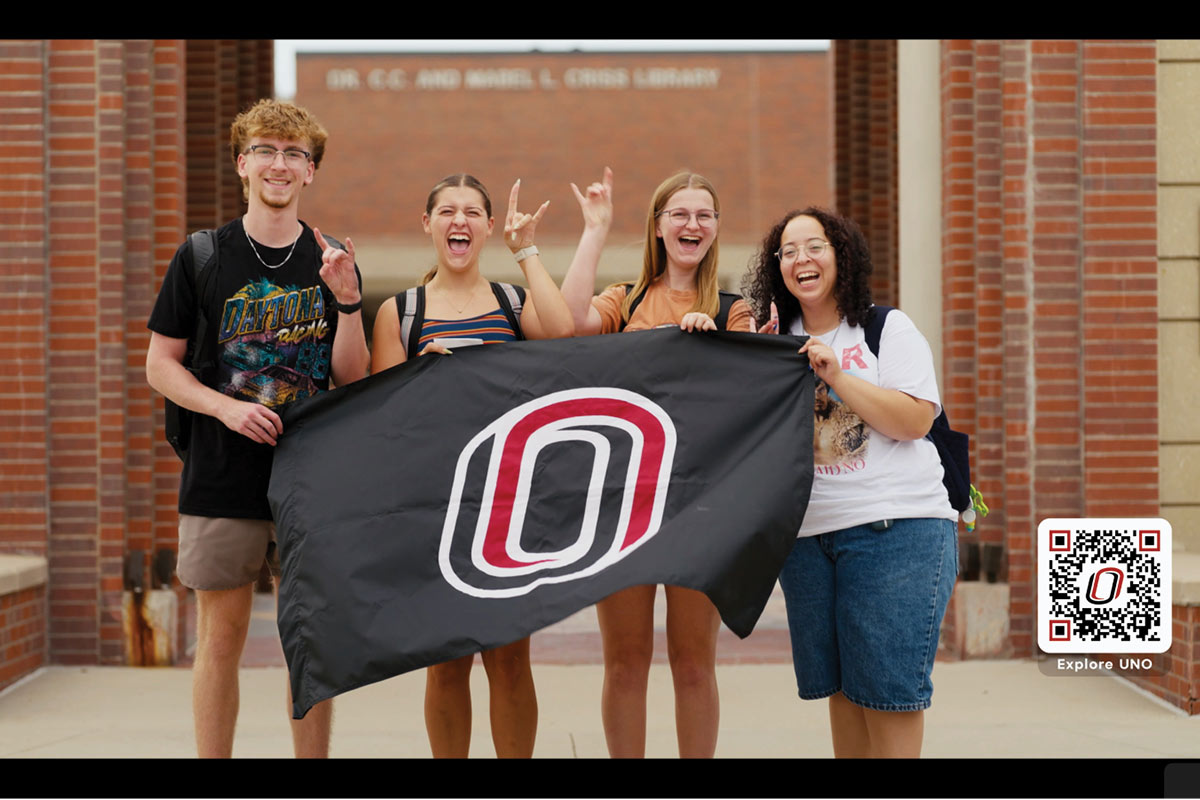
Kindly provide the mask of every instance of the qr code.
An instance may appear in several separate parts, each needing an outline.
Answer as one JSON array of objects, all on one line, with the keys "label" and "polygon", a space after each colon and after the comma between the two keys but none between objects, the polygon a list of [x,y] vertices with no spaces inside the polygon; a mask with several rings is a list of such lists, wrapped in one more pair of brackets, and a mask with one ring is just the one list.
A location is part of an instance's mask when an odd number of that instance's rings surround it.
[{"label": "qr code", "polygon": [[1038,644],[1044,653],[1160,653],[1170,649],[1172,632],[1171,527],[1164,519],[1095,518],[1091,519],[1045,519],[1038,527]]}]

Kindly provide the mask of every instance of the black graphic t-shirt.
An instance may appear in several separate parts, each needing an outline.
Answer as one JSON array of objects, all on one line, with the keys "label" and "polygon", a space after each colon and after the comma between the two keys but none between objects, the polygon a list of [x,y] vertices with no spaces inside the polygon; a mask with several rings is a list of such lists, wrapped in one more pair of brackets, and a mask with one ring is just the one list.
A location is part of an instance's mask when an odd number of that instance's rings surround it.
[{"label": "black graphic t-shirt", "polygon": [[[239,400],[257,402],[278,412],[282,406],[328,389],[333,345],[338,319],[335,298],[320,278],[321,254],[307,224],[289,258],[291,247],[271,248],[255,243],[259,256],[269,265],[284,263],[276,268],[267,268],[252,251],[239,217],[218,230],[219,270],[210,280],[205,360],[212,364],[199,378],[205,385]],[[274,448],[230,431],[217,418],[196,414],[193,421],[190,444],[180,481],[179,512],[192,515],[264,519],[271,519],[266,497]],[[197,322],[198,290],[192,281],[191,246],[185,242],[177,251],[169,267],[148,324],[149,330],[173,338],[190,338]]]}]

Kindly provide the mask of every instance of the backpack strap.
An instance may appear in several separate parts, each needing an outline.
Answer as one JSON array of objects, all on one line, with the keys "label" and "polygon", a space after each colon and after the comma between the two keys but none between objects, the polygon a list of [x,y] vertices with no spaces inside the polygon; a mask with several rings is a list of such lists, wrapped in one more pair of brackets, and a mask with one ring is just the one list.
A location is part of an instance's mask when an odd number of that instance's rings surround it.
[{"label": "backpack strap", "polygon": [[197,307],[197,323],[192,335],[189,339],[187,353],[185,359],[194,373],[204,366],[203,352],[207,333],[208,323],[207,310],[215,290],[215,276],[219,269],[219,254],[216,229],[202,229],[189,234],[189,243],[192,250],[192,269],[191,276],[196,295]]},{"label": "backpack strap", "polygon": [[[971,506],[970,492],[969,439],[967,435],[950,428],[946,413],[943,406],[925,437],[933,443],[938,452],[943,468],[943,481],[952,507],[960,513]],[[864,330],[866,344],[878,360],[882,332],[887,315],[892,311],[892,307],[875,305],[871,308]]]},{"label": "backpack strap", "polygon": [[[186,274],[193,287],[196,305],[195,325],[188,339],[183,365],[198,378],[205,365],[203,354],[208,325],[207,308],[212,300],[214,277],[219,268],[216,230],[202,229],[189,234],[187,245],[191,249],[190,269]],[[166,441],[170,443],[179,458],[185,461],[190,442],[191,423],[195,413],[179,406],[164,396],[164,432]]]},{"label": "backpack strap", "polygon": [[[733,304],[738,300],[742,299],[740,294],[729,292],[719,291],[719,310],[714,322],[719,330],[725,330],[728,323],[728,316]],[[635,297],[630,305],[629,314],[630,320],[646,294],[644,290]],[[618,331],[623,331],[628,323],[622,316]],[[624,285],[627,296],[633,289],[633,284],[628,282]]]},{"label": "backpack strap", "polygon": [[868,312],[869,318],[864,326],[865,340],[871,352],[878,359],[882,332],[887,315],[892,311],[893,307],[875,305]]},{"label": "backpack strap", "polygon": [[[630,305],[629,310],[629,319],[631,320],[634,313],[644,298],[645,290],[644,290],[636,296],[635,296]],[[629,321],[622,316],[617,331],[624,331]],[[624,286],[627,297],[633,290],[634,284],[627,282]]]},{"label": "backpack strap", "polygon": [[424,320],[425,293],[423,285],[409,288],[404,292],[399,293],[395,296],[398,318],[400,322],[400,340],[405,349],[407,358],[415,357]]},{"label": "backpack strap", "polygon": [[[425,285],[419,285],[396,295],[397,314],[400,321],[400,340],[405,346],[406,354],[410,359],[419,353],[419,339],[425,316]],[[525,339],[519,322],[525,300],[525,291],[523,287],[497,282],[489,282],[501,310],[507,319],[518,341]]]},{"label": "backpack strap", "polygon": [[525,298],[525,291],[523,287],[501,282],[489,282],[493,292],[514,333],[516,340],[520,341],[525,339],[519,321]]},{"label": "backpack strap", "polygon": [[714,320],[718,330],[726,330],[728,323],[728,316],[733,304],[738,300],[742,299],[740,294],[729,292],[719,291],[719,310],[717,316]]}]

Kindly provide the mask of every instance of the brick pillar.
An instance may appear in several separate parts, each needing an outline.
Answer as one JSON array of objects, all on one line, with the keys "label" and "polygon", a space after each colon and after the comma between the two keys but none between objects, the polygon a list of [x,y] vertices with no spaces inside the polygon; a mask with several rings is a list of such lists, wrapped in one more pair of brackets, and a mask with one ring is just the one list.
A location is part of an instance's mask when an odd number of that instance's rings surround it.
[{"label": "brick pillar", "polygon": [[48,143],[49,233],[49,391],[45,408],[50,420],[50,527],[49,534],[50,588],[50,647],[53,660],[59,663],[94,663],[98,660],[100,631],[99,558],[100,477],[99,338],[100,300],[99,159],[100,143],[98,135],[99,89],[98,42],[53,40],[47,44],[46,77],[50,96],[45,122]]},{"label": "brick pillar", "polygon": [[[20,470],[29,482],[45,485],[40,520],[22,510],[22,533],[6,531],[0,541],[5,551],[43,553],[49,557],[48,628],[50,660],[57,663],[123,663],[124,653],[121,608],[124,557],[130,549],[152,550],[150,488],[154,470],[150,462],[151,406],[144,376],[145,323],[153,290],[150,258],[151,214],[179,204],[179,195],[150,183],[155,155],[172,158],[171,153],[151,153],[151,140],[162,140],[152,118],[150,95],[180,94],[179,44],[85,40],[4,44],[19,56],[13,61],[29,73],[31,124],[23,128],[38,144],[28,170],[45,188],[41,195],[18,186],[4,187],[5,203],[18,203],[26,216],[16,236],[36,238],[41,256],[27,262],[27,277],[42,290],[22,293],[17,340],[41,341],[42,363],[16,360],[37,370],[38,387],[25,401],[31,412],[21,425],[21,437],[39,435],[45,455],[5,453],[3,468]],[[156,167],[183,176],[178,161]],[[169,235],[178,241],[182,227],[176,218]]]},{"label": "brick pillar", "polygon": [[854,219],[862,228],[870,247],[874,269],[871,284],[874,300],[879,304],[896,305],[898,301],[897,135],[896,40],[834,40],[832,56],[835,67],[835,195],[837,211]]},{"label": "brick pillar", "polygon": [[[162,439],[162,400],[145,384],[146,321],[167,265],[187,229],[185,121],[188,70],[184,41],[0,41],[0,135],[6,144],[0,156],[0,240],[5,248],[4,277],[15,297],[0,345],[0,472],[5,486],[0,510],[0,552],[46,556],[50,577],[32,630],[45,630],[51,663],[124,663],[122,616],[123,564],[128,551],[176,547],[178,460]],[[225,131],[209,140],[224,142],[239,91],[269,95],[271,43],[260,41],[225,44],[232,69],[217,82],[232,111],[213,125]],[[197,205],[207,225],[240,212],[240,184],[230,167],[220,179],[225,185]],[[239,207],[231,211],[218,197],[235,199]],[[0,649],[0,671],[8,667],[6,651]]]},{"label": "brick pillar", "polygon": [[964,40],[943,43],[944,329],[946,403],[957,425],[973,435],[973,477],[994,511],[980,527],[983,541],[1000,541],[1007,547],[1012,646],[1018,655],[1035,652],[1036,526],[1049,516],[1157,516],[1157,395],[1155,141],[1155,47],[1153,43]]},{"label": "brick pillar", "polygon": [[[153,92],[155,81],[155,57],[176,53],[178,48],[156,48],[148,41],[127,42],[124,47],[125,77],[121,98],[125,119],[123,138],[124,160],[121,166],[124,256],[124,287],[120,302],[123,307],[125,434],[125,527],[129,546],[150,552],[166,543],[155,542],[153,490],[155,468],[153,462],[153,443],[155,439],[152,392],[145,380],[144,355],[146,340],[144,321],[148,318],[154,292],[153,237]],[[118,573],[104,577],[104,592],[115,593],[124,585]]]},{"label": "brick pillar", "polygon": [[95,287],[98,311],[95,317],[97,444],[97,570],[100,613],[99,630],[99,657],[101,663],[123,663],[124,639],[121,611],[122,569],[125,552],[145,537],[129,536],[125,496],[130,483],[127,468],[127,383],[131,376],[127,372],[125,335],[126,187],[124,182],[126,125],[124,76],[126,72],[125,46],[118,41],[98,41],[95,46],[97,75],[95,123],[97,143],[96,180],[97,228]]},{"label": "brick pillar", "polygon": [[[142,379],[144,384],[144,353],[150,337],[145,324],[170,259],[185,235],[185,219],[187,179],[184,127],[186,119],[186,44],[179,40],[159,40],[154,42],[154,68],[150,78],[149,124],[152,132],[149,147],[148,177],[151,184],[149,230],[150,261],[147,267],[152,276],[142,310],[144,315],[129,319],[132,338],[140,344],[131,352],[141,353]],[[146,395],[151,419],[148,432],[152,469],[150,489],[152,507],[151,526],[155,548],[177,549],[177,491],[181,464],[163,437],[164,419],[162,398],[148,387]],[[177,631],[177,652],[182,652],[185,634],[182,619]]]},{"label": "brick pillar", "polygon": [[273,96],[273,44],[267,40],[188,40],[186,47],[187,62],[186,129],[188,189],[186,226],[188,230],[217,226],[245,212],[241,186],[229,151],[229,125],[237,114],[261,98]]},{"label": "brick pillar", "polygon": [[[0,41],[0,158],[0,269],[9,297],[0,326],[0,480],[4,487],[0,505],[0,552],[47,557],[50,514],[49,447],[49,418],[46,413],[47,371],[50,356],[47,330],[48,204],[45,161],[48,147],[44,131],[46,42]],[[0,689],[47,663],[48,650],[46,586],[36,586],[0,597]]]},{"label": "brick pillar", "polygon": [[1157,48],[1154,41],[1140,42],[1084,42],[1082,88],[1086,102],[1082,119],[1083,179],[1083,277],[1085,358],[1082,365],[1087,389],[1083,402],[1088,424],[1084,426],[1086,506],[1091,516],[1157,516],[1159,512],[1157,269]]},{"label": "brick pillar", "polygon": [[5,143],[0,152],[0,245],[4,253],[0,266],[10,298],[0,328],[0,478],[4,484],[4,496],[0,506],[0,550],[46,556],[49,524],[49,419],[45,411],[49,346],[47,334],[48,252],[46,245],[49,229],[45,158],[48,148],[44,128],[46,42],[0,42],[0,135]]}]

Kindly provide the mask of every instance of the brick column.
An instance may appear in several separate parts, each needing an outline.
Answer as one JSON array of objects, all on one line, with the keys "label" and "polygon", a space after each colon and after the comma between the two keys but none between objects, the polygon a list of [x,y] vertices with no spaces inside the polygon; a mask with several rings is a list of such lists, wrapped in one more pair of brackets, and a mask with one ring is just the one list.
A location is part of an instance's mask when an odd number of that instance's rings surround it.
[{"label": "brick column", "polygon": [[244,212],[241,184],[231,159],[229,148],[229,125],[237,114],[258,100],[273,95],[273,45],[267,40],[189,40],[186,45],[186,149],[188,185],[187,192],[186,226],[191,230],[219,225]]},{"label": "brick column", "polygon": [[[0,322],[0,481],[5,486],[0,502],[0,552],[47,556],[49,521],[49,419],[46,408],[49,349],[47,334],[48,189],[46,183],[44,119],[46,99],[46,43],[1,41],[0,46],[0,204],[0,245],[4,253],[0,267],[10,298]],[[42,585],[0,594],[0,689],[46,663],[48,647],[46,586]]]},{"label": "brick column", "polygon": [[834,40],[832,54],[835,71],[835,194],[837,211],[854,219],[862,228],[870,247],[874,271],[871,282],[873,297],[877,303],[895,306],[898,299],[897,146],[896,40]]},{"label": "brick column", "polygon": [[[0,552],[44,556],[49,560],[49,584],[21,601],[21,614],[38,605],[37,618],[22,625],[48,639],[48,660],[54,663],[123,663],[122,597],[124,556],[131,551],[176,547],[178,460],[162,439],[162,400],[145,384],[146,321],[166,267],[187,229],[185,110],[189,74],[184,41],[0,41],[0,134],[5,144],[0,156],[0,239],[6,252],[1,268],[16,301],[1,323],[0,468],[5,490],[0,507]],[[270,94],[270,43],[261,41],[226,43],[231,68],[218,83],[223,98]],[[240,183],[230,168],[216,180],[224,186],[193,206],[206,225],[240,212]],[[228,100],[229,112],[216,113],[212,97],[208,114],[223,132],[208,139],[223,143],[238,100]],[[7,649],[0,648],[0,672],[10,677],[30,668],[24,655],[14,673]],[[219,198],[234,198],[239,207],[231,211]]]},{"label": "brick column", "polygon": [[1157,47],[1151,42],[1085,42],[1082,87],[1085,103],[1082,120],[1083,180],[1083,280],[1085,353],[1082,366],[1087,389],[1083,403],[1088,420],[1084,427],[1086,506],[1091,516],[1158,516],[1159,508],[1158,434],[1157,227]]},{"label": "brick column", "polygon": [[5,252],[0,267],[11,299],[0,322],[0,465],[4,491],[0,506],[0,550],[46,556],[49,521],[49,419],[45,411],[49,349],[47,338],[48,196],[45,161],[48,148],[44,132],[46,42],[0,42],[0,135],[5,143],[0,151],[0,244]]},{"label": "brick column", "polygon": [[982,540],[1002,542],[1007,548],[1012,647],[1019,656],[1035,652],[1035,530],[1041,519],[1052,516],[1157,516],[1157,370],[1155,235],[1155,46],[1151,43],[968,40],[943,43],[944,327],[946,403],[957,425],[973,434],[973,477],[994,511],[980,527]]},{"label": "brick column", "polygon": [[[176,40],[158,40],[153,45],[153,69],[149,77],[148,125],[151,132],[146,175],[149,181],[151,202],[147,240],[150,250],[147,291],[142,303],[144,316],[130,320],[132,338],[139,339],[144,383],[144,353],[150,337],[145,324],[170,260],[186,233],[187,178],[184,128],[186,120],[186,43]],[[147,407],[152,417],[147,433],[151,467],[152,537],[156,547],[177,547],[177,496],[181,463],[163,437],[164,422],[162,397],[147,387]],[[183,647],[183,624],[179,626],[177,645]]]},{"label": "brick column", "polygon": [[50,646],[53,660],[59,663],[96,663],[99,653],[100,598],[99,593],[100,436],[98,324],[101,319],[99,229],[100,200],[98,196],[100,143],[97,128],[99,99],[98,44],[95,40],[70,41],[55,40],[48,42],[46,76],[49,86],[49,101],[45,124],[48,144],[49,232],[49,390],[46,409],[50,422],[50,501],[49,560]]}]

